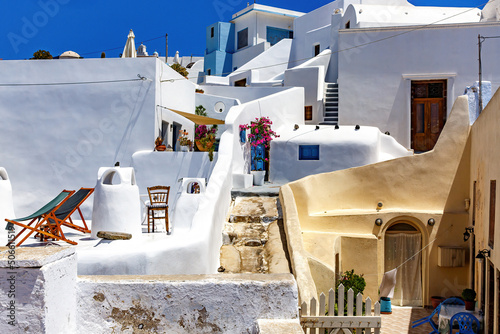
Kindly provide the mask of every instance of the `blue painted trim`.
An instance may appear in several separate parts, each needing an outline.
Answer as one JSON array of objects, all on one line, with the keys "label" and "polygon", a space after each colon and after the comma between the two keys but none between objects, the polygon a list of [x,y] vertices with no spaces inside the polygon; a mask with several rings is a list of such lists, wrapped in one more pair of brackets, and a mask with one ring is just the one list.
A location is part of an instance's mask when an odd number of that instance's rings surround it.
[{"label": "blue painted trim", "polygon": [[246,129],[242,129],[244,130],[240,130],[240,141],[241,143],[245,143],[246,141]]},{"label": "blue painted trim", "polygon": [[251,170],[264,170],[265,168],[264,163],[265,153],[265,149],[264,145],[260,145],[256,146],[252,146],[251,149]]}]

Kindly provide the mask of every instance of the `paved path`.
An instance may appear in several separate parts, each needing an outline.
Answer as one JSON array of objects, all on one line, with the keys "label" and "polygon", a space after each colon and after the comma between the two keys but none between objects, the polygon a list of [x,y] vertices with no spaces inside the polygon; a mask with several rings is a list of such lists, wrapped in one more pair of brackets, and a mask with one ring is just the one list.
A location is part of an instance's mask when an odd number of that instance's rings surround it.
[{"label": "paved path", "polygon": [[[432,327],[428,324],[421,325],[415,328],[411,328],[411,323],[414,321],[431,314],[432,309],[426,308],[422,308],[400,307],[392,306],[392,314],[388,315],[382,315],[382,334],[427,334],[432,331]],[[435,319],[436,323],[437,319]]]}]

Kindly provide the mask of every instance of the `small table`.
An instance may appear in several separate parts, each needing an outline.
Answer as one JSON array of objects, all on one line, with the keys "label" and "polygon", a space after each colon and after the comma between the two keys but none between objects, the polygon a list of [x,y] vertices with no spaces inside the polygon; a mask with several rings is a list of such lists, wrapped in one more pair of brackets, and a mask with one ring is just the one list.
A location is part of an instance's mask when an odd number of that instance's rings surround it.
[{"label": "small table", "polygon": [[480,323],[482,329],[483,320],[483,316],[478,310],[472,311],[466,311],[464,305],[457,305],[445,304],[441,306],[438,321],[438,329],[439,333],[451,333],[450,325],[450,321],[453,316],[457,313],[462,312],[467,312],[472,314],[478,319]]}]

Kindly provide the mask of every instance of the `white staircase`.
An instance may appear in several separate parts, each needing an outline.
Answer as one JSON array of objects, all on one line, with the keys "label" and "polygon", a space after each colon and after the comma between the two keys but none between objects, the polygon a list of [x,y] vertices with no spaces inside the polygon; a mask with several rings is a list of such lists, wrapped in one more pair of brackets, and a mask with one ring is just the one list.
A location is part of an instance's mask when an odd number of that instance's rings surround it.
[{"label": "white staircase", "polygon": [[338,124],[338,105],[339,101],[338,90],[338,83],[325,83],[324,104],[324,122],[319,124],[326,125],[334,125]]}]

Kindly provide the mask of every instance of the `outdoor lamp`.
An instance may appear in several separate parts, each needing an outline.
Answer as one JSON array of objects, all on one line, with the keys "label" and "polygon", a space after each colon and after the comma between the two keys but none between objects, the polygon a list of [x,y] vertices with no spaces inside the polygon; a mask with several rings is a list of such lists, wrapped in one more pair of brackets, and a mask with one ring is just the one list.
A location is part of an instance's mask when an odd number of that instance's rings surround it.
[{"label": "outdoor lamp", "polygon": [[476,256],[475,258],[479,260],[482,260],[486,258],[484,257],[490,257],[490,250],[484,249],[485,250],[480,250]]},{"label": "outdoor lamp", "polygon": [[432,218],[431,217],[428,221],[428,225],[430,226],[434,226],[435,224],[435,220]]},{"label": "outdoor lamp", "polygon": [[466,227],[465,230],[464,234],[463,232],[464,238],[464,242],[466,242],[470,237],[470,233],[473,233],[474,232],[474,228],[472,227]]},{"label": "outdoor lamp", "polygon": [[380,218],[378,218],[375,220],[375,224],[378,226],[381,226],[383,222],[384,221]]}]

